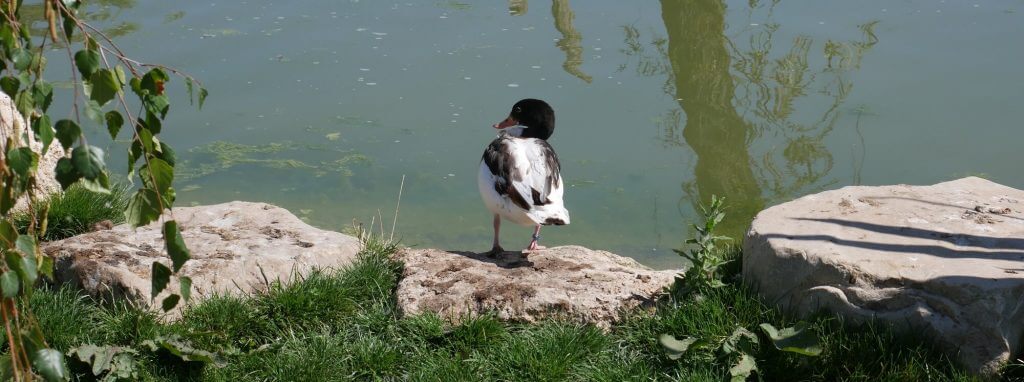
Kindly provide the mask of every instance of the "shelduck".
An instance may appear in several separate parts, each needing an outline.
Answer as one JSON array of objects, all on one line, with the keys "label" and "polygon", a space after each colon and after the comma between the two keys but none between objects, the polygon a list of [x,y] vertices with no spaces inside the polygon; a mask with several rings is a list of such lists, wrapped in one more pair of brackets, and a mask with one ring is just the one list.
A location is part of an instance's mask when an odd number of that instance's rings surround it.
[{"label": "shelduck", "polygon": [[547,140],[552,135],[555,125],[554,111],[546,102],[536,99],[522,99],[514,105],[508,117],[492,127],[500,130],[497,138],[488,145],[483,154],[478,177],[478,186],[485,205],[494,214],[493,223],[494,236],[492,249],[489,253],[493,255],[504,251],[499,243],[499,233],[502,218],[526,226],[535,226],[532,239],[524,252],[528,253],[545,247],[538,245],[541,225],[566,225],[570,223],[569,214],[563,203],[563,184],[559,159]]}]

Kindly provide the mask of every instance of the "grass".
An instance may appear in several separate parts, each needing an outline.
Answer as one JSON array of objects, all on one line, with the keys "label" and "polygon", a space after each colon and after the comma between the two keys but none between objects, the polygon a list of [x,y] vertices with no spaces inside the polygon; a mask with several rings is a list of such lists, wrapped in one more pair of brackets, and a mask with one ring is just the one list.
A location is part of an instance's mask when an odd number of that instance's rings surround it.
[{"label": "grass", "polygon": [[[551,319],[537,324],[505,323],[485,314],[454,326],[431,314],[399,317],[394,295],[402,266],[389,258],[395,247],[371,241],[352,266],[337,273],[316,272],[290,285],[273,284],[267,293],[245,297],[217,296],[187,310],[179,323],[162,323],[153,315],[128,306],[101,306],[67,288],[39,290],[27,301],[52,345],[62,351],[86,342],[140,348],[142,341],[176,333],[199,348],[221,352],[225,367],[181,361],[163,352],[139,351],[139,372],[142,380],[269,381],[377,380],[446,381],[508,380],[513,381],[556,381],[565,380],[610,381],[659,380],[725,381],[731,361],[716,354],[695,352],[675,361],[666,357],[656,339],[662,333],[708,337],[729,335],[738,325],[753,330],[763,321],[781,327],[793,322],[758,300],[748,289],[734,283],[712,291],[699,300],[663,301],[653,315],[636,313],[606,333],[592,326]],[[850,326],[828,316],[810,320],[824,347],[823,356],[810,358],[764,349],[757,354],[760,380],[861,381],[969,381],[973,379],[918,338],[897,336],[882,325]],[[76,361],[71,366],[80,378],[89,379],[89,367]],[[734,279],[739,267],[734,263],[722,270],[726,280]]]},{"label": "grass", "polygon": [[[59,240],[87,232],[92,231],[95,224],[104,221],[109,221],[115,225],[125,221],[124,212],[129,196],[129,189],[127,185],[119,184],[112,185],[110,194],[103,194],[90,191],[77,183],[62,193],[54,194],[42,203],[37,203],[33,208],[35,215],[41,215],[45,204],[49,207],[47,215],[47,228],[45,233],[39,235],[40,240],[45,241]],[[20,232],[25,232],[31,221],[31,215],[26,212],[15,214],[14,221]]]}]

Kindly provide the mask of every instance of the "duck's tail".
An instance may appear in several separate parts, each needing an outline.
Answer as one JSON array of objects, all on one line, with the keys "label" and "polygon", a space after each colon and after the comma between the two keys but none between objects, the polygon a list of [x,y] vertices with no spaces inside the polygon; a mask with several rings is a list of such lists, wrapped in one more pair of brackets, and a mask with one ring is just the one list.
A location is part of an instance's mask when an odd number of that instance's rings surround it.
[{"label": "duck's tail", "polygon": [[568,211],[563,206],[538,206],[529,214],[532,220],[538,224],[545,225],[566,225],[570,224],[570,219]]}]

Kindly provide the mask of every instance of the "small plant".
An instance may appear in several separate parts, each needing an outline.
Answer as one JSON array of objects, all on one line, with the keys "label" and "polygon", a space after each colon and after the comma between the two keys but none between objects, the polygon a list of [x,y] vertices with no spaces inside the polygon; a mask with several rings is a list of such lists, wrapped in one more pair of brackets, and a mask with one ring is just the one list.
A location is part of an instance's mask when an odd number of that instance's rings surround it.
[{"label": "small plant", "polygon": [[[713,196],[709,206],[700,205],[703,216],[703,225],[694,224],[693,227],[697,233],[696,237],[686,240],[695,247],[688,251],[674,250],[680,255],[690,261],[691,265],[683,275],[681,286],[678,279],[676,287],[679,297],[727,286],[721,279],[719,268],[733,260],[726,260],[716,246],[716,242],[730,239],[723,236],[715,236],[714,230],[724,217],[723,207],[724,199]],[[680,339],[668,334],[659,335],[659,341],[669,358],[673,360],[679,359],[689,352],[702,349],[711,351],[730,365],[729,374],[733,382],[744,381],[758,370],[756,356],[760,350],[762,342],[758,335],[742,326],[737,326],[729,336],[724,336],[700,338],[687,336]],[[763,323],[758,326],[777,350],[809,356],[818,356],[821,352],[816,335],[809,329],[804,321],[796,325],[779,330],[769,323]]]},{"label": "small plant", "polygon": [[103,382],[126,381],[139,380],[138,351],[132,348],[115,346],[98,346],[90,344],[85,344],[72,349],[67,353],[69,357],[89,365],[93,376],[98,380]]},{"label": "small plant", "polygon": [[716,247],[716,242],[731,239],[727,237],[714,235],[714,229],[723,219],[725,215],[723,211],[724,198],[712,197],[710,208],[700,205],[703,216],[703,225],[692,224],[697,233],[696,237],[688,239],[686,243],[696,245],[688,251],[673,250],[678,254],[690,261],[690,266],[683,275],[681,288],[677,283],[677,290],[683,295],[695,292],[705,291],[711,288],[718,288],[725,285],[722,281],[718,269],[729,262],[722,257]]},{"label": "small plant", "polygon": [[[658,339],[670,359],[677,360],[688,352],[703,349],[717,350],[720,357],[728,359],[732,366],[729,370],[731,381],[738,382],[747,380],[754,372],[758,370],[756,356],[760,349],[762,343],[760,338],[754,333],[741,326],[735,329],[730,336],[722,338],[704,338],[684,337],[680,339],[668,334],[662,334]],[[794,326],[778,330],[772,324],[764,323],[758,325],[776,350],[808,356],[819,356],[822,351],[819,345],[817,337],[812,331],[808,330],[806,322],[800,322]]]},{"label": "small plant", "polygon": [[237,353],[236,349],[229,349],[225,352],[213,352],[196,348],[190,341],[178,335],[159,335],[152,339],[144,341],[137,347],[109,346],[99,346],[91,344],[86,344],[73,348],[67,352],[68,356],[89,366],[93,376],[98,380],[104,382],[135,381],[140,379],[140,351],[155,354],[163,352],[184,362],[197,362],[223,368],[226,364],[221,355],[229,353]]}]

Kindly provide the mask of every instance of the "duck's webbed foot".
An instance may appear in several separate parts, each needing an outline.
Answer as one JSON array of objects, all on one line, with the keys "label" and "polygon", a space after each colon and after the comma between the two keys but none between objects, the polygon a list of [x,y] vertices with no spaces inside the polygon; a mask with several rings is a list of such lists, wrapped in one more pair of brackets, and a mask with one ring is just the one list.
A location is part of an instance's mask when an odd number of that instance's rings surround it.
[{"label": "duck's webbed foot", "polygon": [[490,251],[486,252],[486,255],[490,257],[495,257],[500,254],[504,252],[504,250],[501,246],[497,245],[494,245]]},{"label": "duck's webbed foot", "polygon": [[540,237],[539,233],[540,225],[536,226],[536,227],[530,243],[527,248],[522,253],[528,254],[540,250],[546,249],[546,247],[539,245],[539,241]]}]

